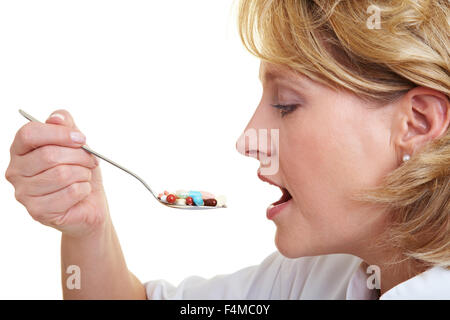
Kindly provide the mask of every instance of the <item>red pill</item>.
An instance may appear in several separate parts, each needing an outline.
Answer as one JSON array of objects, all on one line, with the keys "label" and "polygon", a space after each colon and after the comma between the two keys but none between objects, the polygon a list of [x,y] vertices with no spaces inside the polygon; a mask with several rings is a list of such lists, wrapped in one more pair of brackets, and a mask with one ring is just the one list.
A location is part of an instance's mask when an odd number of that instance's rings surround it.
[{"label": "red pill", "polygon": [[192,205],[193,203],[193,198],[189,196],[189,197],[186,198],[186,205]]},{"label": "red pill", "polygon": [[212,198],[208,199],[205,199],[204,201],[204,205],[207,206],[216,206],[217,204],[217,200]]},{"label": "red pill", "polygon": [[172,194],[168,194],[166,199],[168,203],[172,204],[175,203],[176,199],[176,196]]}]

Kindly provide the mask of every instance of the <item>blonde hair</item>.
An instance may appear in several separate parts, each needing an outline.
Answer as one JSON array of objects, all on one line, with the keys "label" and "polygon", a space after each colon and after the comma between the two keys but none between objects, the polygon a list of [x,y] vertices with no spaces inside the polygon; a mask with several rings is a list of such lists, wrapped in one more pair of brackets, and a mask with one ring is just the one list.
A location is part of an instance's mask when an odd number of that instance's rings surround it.
[{"label": "blonde hair", "polygon": [[[239,5],[239,33],[246,48],[262,60],[286,66],[314,80],[336,89],[345,89],[364,99],[385,104],[398,98],[414,87],[421,86],[434,89],[450,97],[450,40],[450,6],[448,0],[418,0],[376,1],[376,8],[380,14],[380,28],[371,29],[367,26],[372,2],[364,0],[240,0]],[[392,223],[387,231],[389,242],[403,253],[405,259],[412,259],[424,266],[440,266],[450,269],[450,129],[444,135],[433,140],[396,169],[388,174],[380,185],[364,192],[356,197],[360,201],[380,205],[390,211]]]}]

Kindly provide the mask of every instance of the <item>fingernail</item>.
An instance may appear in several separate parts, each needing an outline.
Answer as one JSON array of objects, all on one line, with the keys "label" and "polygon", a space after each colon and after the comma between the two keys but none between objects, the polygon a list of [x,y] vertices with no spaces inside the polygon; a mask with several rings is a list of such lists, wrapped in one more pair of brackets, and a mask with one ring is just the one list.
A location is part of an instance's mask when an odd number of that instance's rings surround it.
[{"label": "fingernail", "polygon": [[65,119],[64,115],[63,115],[59,113],[54,113],[50,115],[49,118],[49,119],[52,118],[59,118],[64,121]]},{"label": "fingernail", "polygon": [[85,143],[86,139],[86,137],[80,132],[78,132],[74,131],[70,133],[70,136],[73,142],[83,144],[81,143]]}]

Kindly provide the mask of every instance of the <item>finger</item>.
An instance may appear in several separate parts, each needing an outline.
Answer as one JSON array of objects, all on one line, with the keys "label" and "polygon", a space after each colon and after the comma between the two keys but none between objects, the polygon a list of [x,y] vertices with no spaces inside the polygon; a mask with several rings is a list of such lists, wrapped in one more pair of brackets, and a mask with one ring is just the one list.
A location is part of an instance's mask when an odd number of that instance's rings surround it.
[{"label": "finger", "polygon": [[27,196],[41,196],[56,192],[65,188],[74,183],[81,182],[88,182],[91,180],[92,174],[90,169],[76,165],[59,165],[32,177],[23,177],[23,179],[19,185],[24,189],[20,192]]},{"label": "finger", "polygon": [[91,191],[91,184],[88,182],[79,182],[68,186],[61,190],[47,195],[35,197],[30,196],[24,197],[23,203],[24,203],[32,217],[37,220],[45,219],[46,216],[59,213],[64,213],[73,206],[87,197]]},{"label": "finger", "polygon": [[66,110],[62,109],[60,109],[53,112],[52,113],[46,121],[46,123],[53,124],[61,125],[78,130],[75,123],[73,118],[70,113]]},{"label": "finger", "polygon": [[78,149],[51,145],[47,145],[34,150],[23,156],[16,156],[14,160],[16,169],[20,175],[27,177],[31,177],[43,172],[44,171],[60,165],[77,165],[92,169],[97,168],[98,162],[94,156],[82,149]]},{"label": "finger", "polygon": [[37,122],[30,122],[19,129],[12,144],[11,149],[11,154],[23,155],[39,147],[46,145],[56,145],[68,147],[77,148],[85,144],[86,140],[85,136],[80,132],[74,129],[59,125],[49,124],[45,124]]}]

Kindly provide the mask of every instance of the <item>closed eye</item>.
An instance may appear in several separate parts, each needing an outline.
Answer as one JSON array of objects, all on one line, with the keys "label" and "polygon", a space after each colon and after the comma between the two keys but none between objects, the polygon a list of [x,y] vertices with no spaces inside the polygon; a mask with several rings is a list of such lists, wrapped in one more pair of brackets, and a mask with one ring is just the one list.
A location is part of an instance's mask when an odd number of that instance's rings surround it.
[{"label": "closed eye", "polygon": [[272,104],[272,108],[273,107],[277,109],[278,109],[282,117],[283,117],[288,114],[294,111],[298,106],[299,105],[293,104],[288,105],[276,104]]}]

